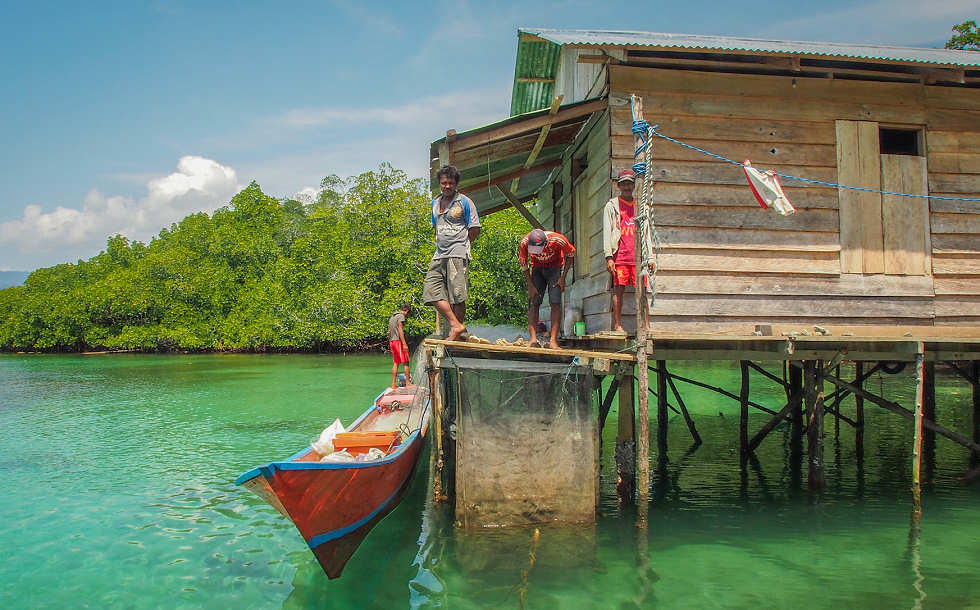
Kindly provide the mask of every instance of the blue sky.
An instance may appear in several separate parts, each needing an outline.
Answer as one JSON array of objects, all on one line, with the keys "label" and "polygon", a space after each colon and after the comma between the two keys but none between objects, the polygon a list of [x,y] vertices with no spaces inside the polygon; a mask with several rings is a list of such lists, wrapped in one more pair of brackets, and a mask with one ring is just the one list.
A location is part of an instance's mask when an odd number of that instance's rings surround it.
[{"label": "blue sky", "polygon": [[616,1],[374,2],[194,2],[178,0],[80,3],[0,0],[0,133],[4,134],[0,155],[0,270],[27,270],[91,257],[104,247],[107,236],[118,233],[143,241],[191,212],[216,210],[253,179],[274,197],[312,191],[327,174],[347,176],[374,169],[385,160],[417,177],[426,173],[428,145],[451,128],[463,131],[508,116],[518,27],[618,29],[915,46],[942,46],[953,24],[980,17],[980,0],[926,3],[919,0],[827,1],[812,9],[799,2],[758,1],[750,3],[707,1],[629,3]]}]

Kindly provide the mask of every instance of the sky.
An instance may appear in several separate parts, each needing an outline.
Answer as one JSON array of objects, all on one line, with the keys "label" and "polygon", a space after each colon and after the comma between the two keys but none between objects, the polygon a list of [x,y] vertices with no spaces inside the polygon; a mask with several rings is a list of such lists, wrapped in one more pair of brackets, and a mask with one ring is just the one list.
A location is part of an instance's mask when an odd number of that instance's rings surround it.
[{"label": "sky", "polygon": [[519,27],[650,31],[815,41],[939,47],[951,37],[951,25],[980,17],[980,0],[851,0],[826,0],[819,4],[760,0],[750,3],[692,0],[684,2],[554,1],[547,0],[340,2],[215,2],[186,0],[61,2],[0,0],[0,270],[29,270],[93,257],[115,233],[144,242],[190,213],[213,212],[254,179],[269,196],[284,197],[313,193],[327,175],[354,176],[387,162],[415,177],[427,176],[429,144],[451,130],[464,131],[508,117]]}]

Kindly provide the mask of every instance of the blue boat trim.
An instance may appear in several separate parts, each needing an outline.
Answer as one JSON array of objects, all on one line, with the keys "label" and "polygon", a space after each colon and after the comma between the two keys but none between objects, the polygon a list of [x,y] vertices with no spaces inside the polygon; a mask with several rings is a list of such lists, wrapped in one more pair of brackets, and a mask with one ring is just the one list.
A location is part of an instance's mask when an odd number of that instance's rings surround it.
[{"label": "blue boat trim", "polygon": [[322,534],[315,536],[308,541],[308,546],[313,549],[320,545],[330,541],[344,536],[364,525],[376,516],[390,504],[394,498],[396,498],[406,483],[412,479],[411,472],[403,484],[373,511],[363,518],[347,526]]}]

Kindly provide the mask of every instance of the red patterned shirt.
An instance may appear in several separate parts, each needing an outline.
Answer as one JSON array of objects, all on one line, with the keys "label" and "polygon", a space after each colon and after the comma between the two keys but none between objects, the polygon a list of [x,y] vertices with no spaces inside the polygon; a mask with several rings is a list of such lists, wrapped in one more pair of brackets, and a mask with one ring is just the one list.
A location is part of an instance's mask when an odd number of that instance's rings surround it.
[{"label": "red patterned shirt", "polygon": [[634,220],[635,210],[635,201],[626,202],[621,196],[618,200],[619,207],[620,229],[621,234],[614,260],[615,265],[622,265],[635,266],[635,224]]},{"label": "red patterned shirt", "polygon": [[528,234],[521,240],[519,251],[519,262],[522,268],[526,270],[529,266],[542,268],[561,267],[565,264],[566,257],[572,257],[575,253],[575,248],[565,236],[558,232],[546,231],[547,242],[541,253],[528,255]]}]

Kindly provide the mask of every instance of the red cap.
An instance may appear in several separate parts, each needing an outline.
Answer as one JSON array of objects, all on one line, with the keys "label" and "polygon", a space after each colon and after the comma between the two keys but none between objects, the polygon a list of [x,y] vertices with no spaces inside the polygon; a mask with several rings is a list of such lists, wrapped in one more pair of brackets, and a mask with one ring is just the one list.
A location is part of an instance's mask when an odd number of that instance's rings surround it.
[{"label": "red cap", "polygon": [[618,176],[617,183],[627,181],[635,182],[635,172],[631,169],[625,169],[620,172]]}]

